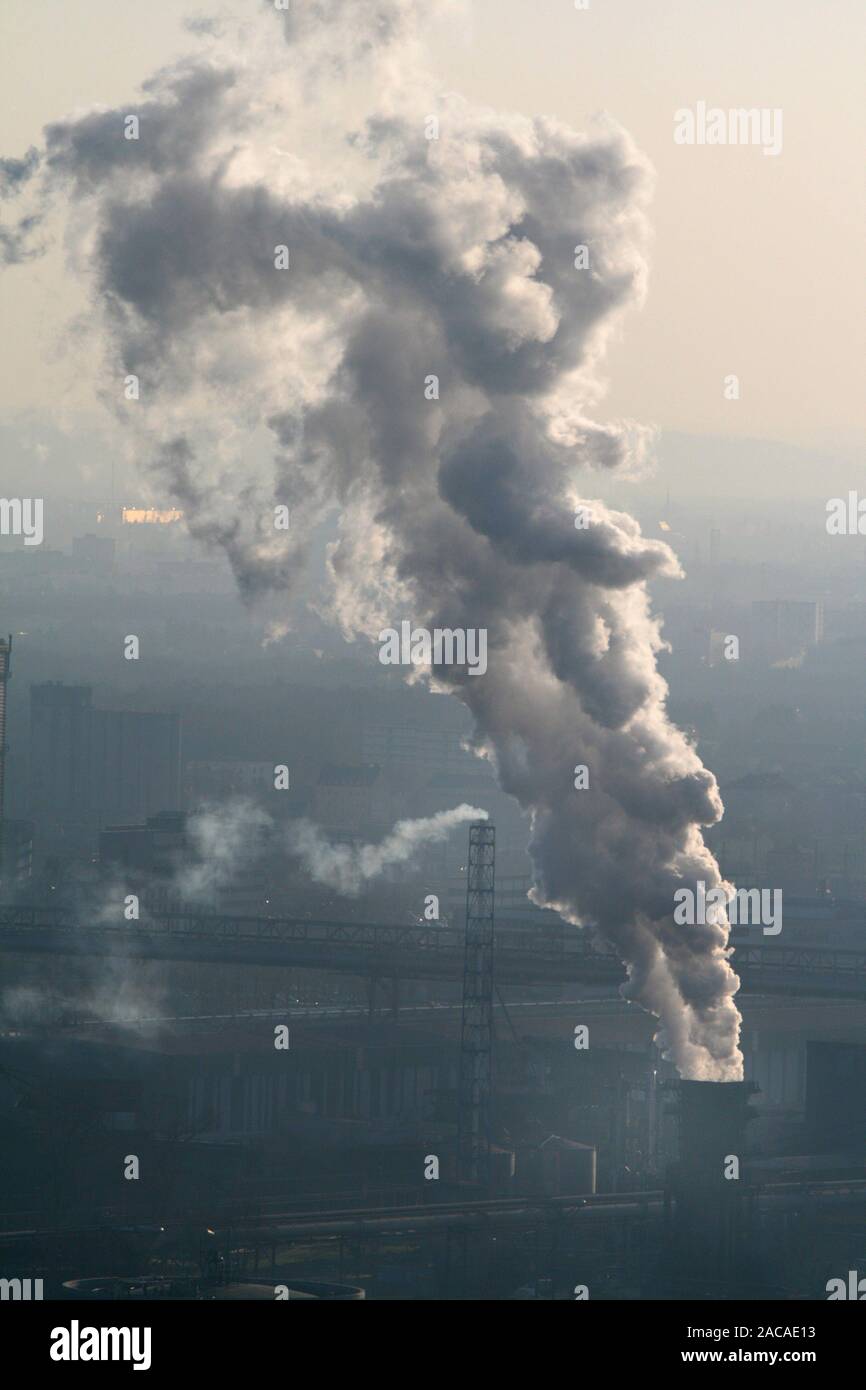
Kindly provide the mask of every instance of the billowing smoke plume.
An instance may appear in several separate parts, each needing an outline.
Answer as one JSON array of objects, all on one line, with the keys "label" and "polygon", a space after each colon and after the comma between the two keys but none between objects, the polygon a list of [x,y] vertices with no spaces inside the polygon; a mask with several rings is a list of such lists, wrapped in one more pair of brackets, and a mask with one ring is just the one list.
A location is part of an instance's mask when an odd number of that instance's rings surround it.
[{"label": "billowing smoke plume", "polygon": [[344,896],[358,896],[368,881],[381,875],[393,866],[408,862],[421,844],[441,842],[461,823],[488,818],[486,812],[465,803],[451,810],[437,813],[431,817],[401,820],[381,842],[357,847],[330,843],[316,826],[305,820],[295,823],[290,830],[288,840],[291,851],[300,858],[315,881],[333,887]]},{"label": "billowing smoke plume", "polygon": [[[629,966],[629,993],[661,1018],[659,1041],[686,1077],[734,1079],[742,1073],[727,923],[674,927],[675,890],[721,879],[700,832],[722,812],[716,781],[666,714],[666,687],[655,666],[662,638],[648,598],[647,581],[680,573],[673,551],[592,496],[591,470],[635,470],[646,455],[650,432],[627,422],[597,424],[590,416],[601,392],[597,365],[617,319],[643,296],[650,171],[626,135],[609,122],[582,136],[553,119],[494,113],[439,90],[419,65],[417,37],[448,7],[415,0],[316,0],[281,13],[267,0],[254,10],[238,1],[197,28],[200,55],[157,75],[127,109],[94,112],[47,128],[39,173],[14,165],[48,207],[60,196],[73,206],[67,238],[73,265],[89,276],[108,334],[104,392],[132,428],[129,437],[182,507],[193,535],[223,548],[249,602],[290,588],[314,523],[338,507],[340,535],[330,554],[333,614],[348,638],[372,637],[406,619],[429,627],[487,629],[489,666],[483,677],[439,664],[428,677],[464,700],[476,719],[475,745],[531,817],[536,902],[554,906],[572,923],[591,922]],[[589,789],[574,790],[575,765],[589,768]],[[127,377],[139,379],[140,399],[122,399]],[[273,526],[280,506],[290,508],[290,531]],[[124,138],[130,115],[138,117],[138,138]],[[573,524],[581,505],[590,524]]]}]

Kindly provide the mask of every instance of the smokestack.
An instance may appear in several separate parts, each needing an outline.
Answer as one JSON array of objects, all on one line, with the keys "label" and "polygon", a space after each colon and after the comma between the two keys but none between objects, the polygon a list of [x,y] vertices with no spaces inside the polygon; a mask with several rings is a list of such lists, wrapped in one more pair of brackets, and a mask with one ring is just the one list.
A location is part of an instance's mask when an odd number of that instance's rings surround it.
[{"label": "smokestack", "polygon": [[708,1291],[723,1288],[729,1279],[742,1279],[742,1249],[751,1217],[751,1195],[743,1169],[749,1121],[754,1118],[749,1102],[758,1089],[754,1082],[723,1082],[682,1080],[671,1085],[678,1128],[678,1161],[669,1169],[666,1193],[669,1251],[674,1272]]},{"label": "smokestack", "polygon": [[727,1154],[742,1154],[747,1124],[753,1117],[749,1109],[750,1098],[758,1089],[754,1082],[722,1082],[682,1080],[678,1084],[679,1161],[692,1174],[705,1175],[709,1183],[721,1177],[724,1159]]}]

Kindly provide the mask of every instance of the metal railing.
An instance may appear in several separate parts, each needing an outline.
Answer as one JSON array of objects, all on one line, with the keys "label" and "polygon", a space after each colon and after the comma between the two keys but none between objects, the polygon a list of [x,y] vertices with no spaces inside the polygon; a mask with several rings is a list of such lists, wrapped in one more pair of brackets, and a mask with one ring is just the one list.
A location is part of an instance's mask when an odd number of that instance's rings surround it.
[{"label": "metal railing", "polygon": [[[28,937],[41,938],[41,949],[62,949],[79,938],[84,951],[98,940],[110,945],[123,935],[135,933],[135,940],[149,942],[158,956],[160,940],[198,942],[218,950],[220,944],[253,944],[264,948],[263,963],[267,963],[267,945],[307,947],[316,967],[347,969],[346,959],[380,969],[393,965],[395,975],[410,964],[423,975],[425,960],[458,976],[462,968],[464,934],[461,928],[432,924],[409,925],[261,917],[189,912],[150,915],[135,922],[79,919],[74,910],[55,906],[1,905],[0,910],[0,943],[26,949]],[[806,992],[810,985],[866,997],[866,951],[811,945],[783,945],[776,943],[736,943],[731,962],[746,988],[757,993],[763,988]],[[615,983],[624,974],[616,955],[593,944],[590,933],[569,927],[507,922],[496,925],[499,970],[514,978],[523,965],[534,980],[542,969],[565,979],[574,971]]]}]

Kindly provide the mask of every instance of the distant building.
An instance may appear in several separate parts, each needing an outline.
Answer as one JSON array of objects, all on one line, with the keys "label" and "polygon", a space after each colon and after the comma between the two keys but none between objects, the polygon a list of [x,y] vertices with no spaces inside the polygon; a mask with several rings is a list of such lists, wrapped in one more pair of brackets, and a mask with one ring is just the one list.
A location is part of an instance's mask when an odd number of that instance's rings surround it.
[{"label": "distant building", "polygon": [[752,640],[756,655],[771,661],[795,658],[824,640],[824,609],[821,601],[769,600],[755,600],[752,604]]},{"label": "distant building", "polygon": [[858,1166],[862,1165],[862,1156],[866,1139],[866,1047],[859,1043],[809,1040],[806,1045],[805,1118],[811,1152],[849,1151],[856,1155]]},{"label": "distant building", "polygon": [[114,568],[116,547],[114,539],[107,535],[88,534],[73,539],[72,548],[73,559],[79,569],[104,573]]},{"label": "distant building", "polygon": [[99,864],[107,875],[115,874],[123,879],[124,892],[137,894],[148,912],[167,912],[179,906],[179,895],[176,881],[179,868],[187,852],[186,817],[182,814],[165,813],[148,818],[142,825],[117,825],[103,830],[99,836]]},{"label": "distant building", "polygon": [[2,824],[2,834],[0,834],[0,881],[5,891],[14,892],[26,886],[32,878],[34,824],[28,821],[5,819]]},{"label": "distant building", "polygon": [[30,767],[29,814],[50,834],[55,829],[67,836],[75,830],[85,836],[112,820],[139,821],[160,812],[181,810],[181,718],[171,713],[94,709],[91,687],[50,682],[31,686]]},{"label": "distant building", "polygon": [[117,710],[101,711],[93,711],[92,733],[93,804],[101,822],[116,815],[144,815],[181,809],[181,741],[179,716],[170,713]]},{"label": "distant building", "polygon": [[184,774],[184,787],[187,806],[194,807],[204,802],[225,800],[231,797],[244,797],[259,801],[266,799],[272,800],[274,789],[274,763],[235,759],[193,761],[186,764]]},{"label": "distant building", "polygon": [[378,765],[385,769],[410,766],[428,773],[449,771],[457,772],[478,764],[478,758],[461,746],[461,735],[455,731],[421,728],[407,724],[383,724],[368,724],[363,729],[361,743],[361,757],[364,762]]},{"label": "distant building", "polygon": [[[99,838],[99,862],[105,881],[120,877],[125,892],[137,894],[148,913],[167,913],[181,911],[215,911],[244,916],[269,915],[268,875],[263,857],[267,832],[262,829],[258,851],[234,866],[230,874],[199,877],[195,872],[202,862],[189,833],[190,817],[181,813],[163,813],[149,818],[142,824],[110,826],[101,832]],[[194,874],[195,892],[191,891],[190,869]]]},{"label": "distant building", "polygon": [[32,814],[38,818],[76,819],[85,817],[91,806],[91,774],[92,692],[90,687],[65,685],[57,682],[31,686],[30,711],[30,762],[29,803]]},{"label": "distant building", "polygon": [[377,834],[389,827],[390,796],[383,784],[380,766],[367,764],[353,765],[326,764],[321,768],[315,792],[313,813],[316,823],[328,830],[364,833],[365,839],[375,839]]}]

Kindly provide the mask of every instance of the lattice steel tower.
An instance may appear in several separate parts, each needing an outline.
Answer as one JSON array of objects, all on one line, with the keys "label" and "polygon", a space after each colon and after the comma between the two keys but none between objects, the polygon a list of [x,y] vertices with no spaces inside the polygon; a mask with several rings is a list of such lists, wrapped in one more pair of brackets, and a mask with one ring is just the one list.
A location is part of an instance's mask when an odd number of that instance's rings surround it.
[{"label": "lattice steel tower", "polygon": [[12,636],[10,635],[7,640],[0,639],[0,885],[3,884],[6,856],[6,849],[4,839],[5,792],[6,732],[7,700],[7,685],[10,675]]},{"label": "lattice steel tower", "polygon": [[490,1157],[493,1054],[493,992],[495,827],[486,821],[470,825],[459,1083],[458,1102],[458,1175],[463,1180],[486,1184],[489,1179]]}]

